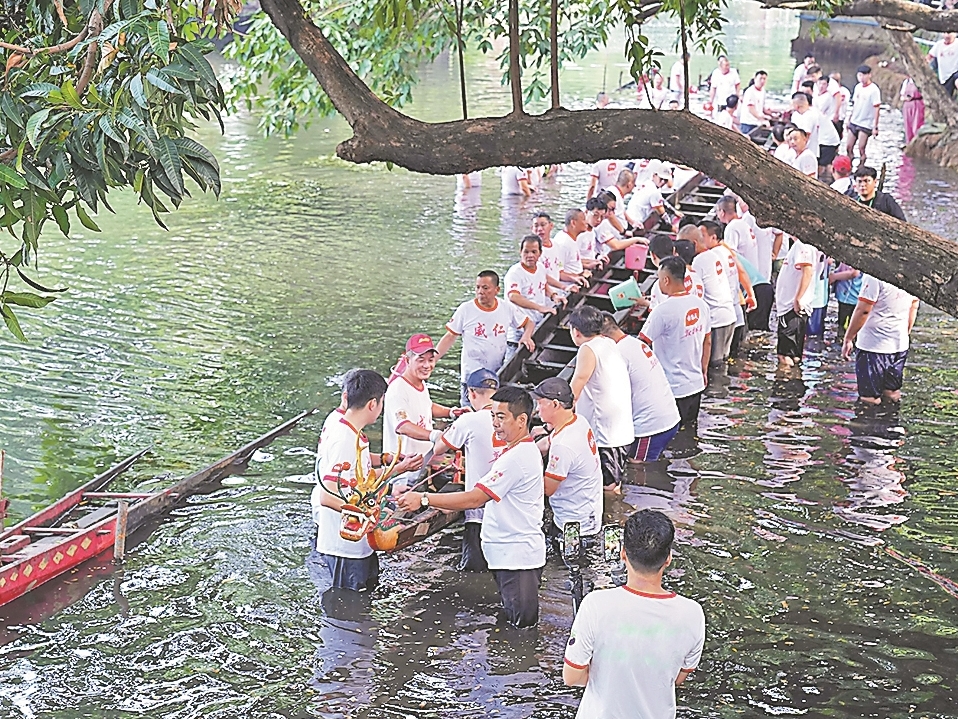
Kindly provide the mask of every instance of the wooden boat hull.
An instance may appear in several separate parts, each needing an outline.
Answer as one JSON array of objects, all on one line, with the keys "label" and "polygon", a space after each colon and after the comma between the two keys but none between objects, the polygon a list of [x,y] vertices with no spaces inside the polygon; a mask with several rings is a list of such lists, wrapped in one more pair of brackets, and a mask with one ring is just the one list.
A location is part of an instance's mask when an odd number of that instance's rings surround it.
[{"label": "wooden boat hull", "polygon": [[118,507],[100,507],[77,519],[73,527],[55,525],[92,500],[118,501],[122,499],[130,501],[125,532],[130,535],[150,518],[164,511],[190,494],[197,492],[204,484],[224,477],[246,462],[255,450],[265,446],[316,410],[309,410],[286,422],[208,467],[187,477],[169,488],[156,492],[120,494],[99,492],[105,485],[148,451],[137,453],[53,504],[0,534],[0,606],[9,603],[48,581],[112,549],[116,541]]}]

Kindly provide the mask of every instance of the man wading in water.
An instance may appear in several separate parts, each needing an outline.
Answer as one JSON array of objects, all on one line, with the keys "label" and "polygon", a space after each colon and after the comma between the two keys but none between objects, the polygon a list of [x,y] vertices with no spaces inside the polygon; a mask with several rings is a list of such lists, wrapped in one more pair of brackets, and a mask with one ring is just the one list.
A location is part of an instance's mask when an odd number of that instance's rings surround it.
[{"label": "man wading in water", "polygon": [[497,438],[507,444],[486,475],[480,478],[472,490],[456,493],[424,493],[409,491],[397,500],[402,510],[412,511],[431,506],[446,510],[460,511],[485,507],[480,536],[482,550],[499,590],[506,620],[515,626],[526,627],[536,625],[539,614],[538,590],[545,559],[545,538],[542,530],[544,494],[542,457],[528,430],[533,411],[533,402],[528,392],[517,387],[507,387],[497,391],[492,398],[493,427]]}]

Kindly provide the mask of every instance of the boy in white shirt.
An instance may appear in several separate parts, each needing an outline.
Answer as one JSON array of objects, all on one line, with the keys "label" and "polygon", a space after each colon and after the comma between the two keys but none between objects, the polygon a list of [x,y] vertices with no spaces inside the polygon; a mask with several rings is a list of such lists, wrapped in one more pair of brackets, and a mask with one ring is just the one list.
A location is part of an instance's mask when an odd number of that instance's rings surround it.
[{"label": "boy in white shirt", "polygon": [[776,311],[778,316],[777,341],[778,369],[785,370],[801,362],[803,354],[808,319],[811,313],[814,294],[813,278],[817,252],[813,247],[793,238],[793,242],[783,262],[776,284]]},{"label": "boy in white shirt", "polygon": [[671,563],[674,525],[662,512],[646,509],[634,513],[625,522],[621,555],[626,564],[628,578],[625,586],[591,592],[585,597],[573,623],[564,658],[563,681],[567,686],[586,686],[576,719],[634,719],[638,717],[674,719],[676,715],[675,687],[681,685],[698,666],[705,640],[705,617],[701,606],[695,601],[665,590],[662,585],[663,572]]},{"label": "boy in white shirt", "polygon": [[[346,504],[340,496],[340,489],[356,478],[357,470],[364,478],[372,469],[368,444],[362,429],[376,421],[382,412],[387,385],[385,379],[373,370],[353,370],[345,376],[343,396],[346,409],[338,408],[327,418],[319,440],[315,470],[317,484],[311,494],[312,516],[318,527],[316,549],[319,569],[328,576],[329,586],[358,591],[370,590],[378,583],[379,569],[378,559],[365,537],[353,542],[340,537],[341,511]],[[393,471],[400,473],[418,469],[422,463],[422,455],[414,455],[399,462]],[[355,467],[358,453],[362,459],[362,467]]]},{"label": "boy in white shirt", "polygon": [[884,401],[895,403],[900,401],[904,370],[909,348],[909,336],[917,315],[919,300],[897,287],[866,274],[863,278],[858,300],[845,334],[842,355],[846,359],[850,358],[853,348],[857,346],[856,375],[859,395],[862,402],[877,405]]},{"label": "boy in white shirt", "polygon": [[846,127],[846,153],[850,159],[854,157],[854,149],[857,141],[860,157],[859,166],[864,166],[866,162],[866,148],[869,137],[878,137],[881,97],[881,92],[877,85],[871,81],[871,68],[867,65],[860,65],[857,74],[858,82],[852,94],[850,115]]}]

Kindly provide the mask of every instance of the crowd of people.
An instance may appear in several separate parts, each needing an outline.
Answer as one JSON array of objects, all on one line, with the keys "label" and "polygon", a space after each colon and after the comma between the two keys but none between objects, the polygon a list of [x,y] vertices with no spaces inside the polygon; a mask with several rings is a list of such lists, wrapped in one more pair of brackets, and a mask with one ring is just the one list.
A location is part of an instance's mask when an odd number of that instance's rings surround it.
[{"label": "crowd of people", "polygon": [[[534,626],[539,619],[539,587],[549,544],[557,543],[569,521],[578,523],[585,545],[598,545],[605,493],[619,493],[629,464],[659,460],[677,433],[695,428],[704,391],[756,331],[760,340],[774,336],[780,371],[789,373],[802,362],[806,333],[822,333],[830,286],[837,297],[843,357],[855,356],[859,395],[865,403],[897,402],[918,300],[891,285],[830,260],[816,248],[775,228],[761,227],[741,198],[727,192],[703,220],[684,217],[664,199],[677,169],[666,162],[606,160],[594,164],[583,205],[567,209],[558,230],[548,212],[530,217],[529,233],[518,239],[518,259],[503,275],[486,268],[476,276],[474,297],[456,308],[437,343],[426,333],[413,334],[388,379],[372,369],[354,369],[344,376],[340,406],[326,418],[319,441],[312,506],[318,528],[316,551],[330,585],[363,592],[378,582],[379,560],[366,538],[350,542],[340,535],[342,499],[334,489],[391,465],[391,496],[399,512],[432,508],[466,513],[459,569],[492,573],[506,620],[517,627]],[[625,587],[588,594],[575,621],[565,654],[564,681],[587,687],[582,703],[589,716],[627,716],[630,707],[643,706],[641,716],[675,716],[674,690],[698,664],[706,631],[701,606],[662,588],[662,575],[670,561],[674,527],[662,513],[647,510],[633,514],[625,523],[622,556],[628,576]],[[808,58],[796,71],[791,125],[786,127],[787,150],[774,156],[813,177],[834,173],[833,187],[872,208],[905,219],[895,200],[879,190],[877,172],[865,164],[866,141],[878,124],[878,99],[863,65],[851,103],[847,155],[838,155],[837,133],[844,118],[841,93]],[[531,389],[501,384],[498,372],[521,346],[534,351],[534,329],[592,281],[592,275],[607,266],[611,252],[645,243],[657,276],[649,291],[627,311],[644,319],[640,334],[628,335],[613,315],[582,302],[564,318],[577,353],[571,377],[551,377]],[[729,91],[722,111],[740,107],[739,129],[754,128],[772,119],[763,104],[764,73],[757,73],[739,102],[737,74],[721,60],[712,94]],[[417,482],[426,459],[452,451],[465,452],[465,486],[462,492],[423,492]],[[460,407],[447,407],[433,401],[427,384],[435,367],[459,342]],[[503,192],[527,195],[545,171],[514,167],[502,169]],[[382,453],[372,453],[363,431],[383,415]],[[860,166],[851,178],[851,154],[859,138]],[[676,234],[647,232],[664,220]],[[462,189],[481,183],[481,177],[462,176]],[[634,643],[636,634],[667,641]],[[614,633],[603,618],[617,616]],[[815,101],[830,93],[834,106]]]}]

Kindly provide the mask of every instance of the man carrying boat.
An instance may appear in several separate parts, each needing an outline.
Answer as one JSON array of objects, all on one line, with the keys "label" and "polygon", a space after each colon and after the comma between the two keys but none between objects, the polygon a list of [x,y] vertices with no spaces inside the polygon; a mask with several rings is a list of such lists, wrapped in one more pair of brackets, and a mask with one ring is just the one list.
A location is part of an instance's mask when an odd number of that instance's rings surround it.
[{"label": "man carrying boat", "polygon": [[631,387],[627,367],[613,340],[601,335],[604,318],[601,312],[590,306],[582,306],[575,309],[568,317],[571,338],[578,349],[575,369],[570,384],[577,403],[578,414],[588,422],[594,433],[601,465],[604,489],[617,492],[624,476],[628,448],[633,443],[631,397],[623,388]]},{"label": "man carrying boat", "polygon": [[681,229],[677,239],[690,240],[696,245],[696,255],[692,263],[703,284],[704,292],[703,298],[709,309],[709,325],[711,329],[711,353],[710,364],[714,367],[723,367],[728,360],[736,322],[736,312],[732,294],[726,276],[728,271],[727,255],[718,245],[718,239],[714,237],[709,238],[701,229],[690,225]]},{"label": "man carrying boat", "polygon": [[539,613],[538,592],[546,551],[542,527],[544,494],[542,458],[529,433],[529,425],[533,411],[533,400],[526,391],[517,387],[504,387],[492,396],[493,425],[497,438],[506,445],[488,473],[480,479],[472,490],[455,493],[434,493],[406,492],[397,500],[401,510],[412,511],[431,506],[446,510],[459,511],[484,507],[481,535],[482,551],[498,587],[505,617],[509,623],[519,627],[533,626],[537,623]]},{"label": "man carrying boat", "polygon": [[[534,325],[538,325],[547,314],[556,314],[555,303],[564,303],[565,299],[560,292],[556,291],[545,269],[539,262],[542,250],[542,240],[536,235],[525,235],[520,246],[520,262],[513,265],[507,272],[505,277],[506,293],[508,301],[521,309]],[[511,328],[507,335],[507,361],[518,347],[520,336],[517,330]]]},{"label": "man carrying boat", "polygon": [[462,351],[460,359],[461,393],[461,406],[467,407],[469,402],[467,380],[476,370],[485,369],[497,373],[504,363],[507,352],[507,335],[511,332],[515,334],[521,332],[517,341],[531,352],[536,348],[531,338],[536,325],[515,303],[499,301],[498,295],[500,283],[498,273],[487,269],[478,275],[475,287],[475,298],[459,306],[446,326],[446,332],[437,345],[438,358],[444,357],[458,337],[462,337]]},{"label": "man carrying boat", "polygon": [[[434,453],[439,455],[449,450],[465,450],[465,488],[467,492],[473,489],[478,481],[489,472],[494,461],[506,446],[506,442],[497,438],[493,425],[492,398],[500,386],[496,373],[480,368],[472,372],[466,380],[469,403],[473,411],[457,418],[443,433],[435,444]],[[481,508],[465,510],[465,524],[459,569],[466,571],[486,571],[488,567],[481,548],[480,535],[483,512]]]},{"label": "man carrying boat", "polygon": [[628,216],[634,220],[637,228],[651,229],[658,225],[659,220],[666,216],[666,205],[661,189],[668,186],[673,182],[673,175],[674,167],[670,164],[654,160],[649,164],[650,178],[632,195],[627,210]]},{"label": "man carrying boat", "polygon": [[[579,286],[587,285],[589,281],[581,276],[581,265],[575,240],[567,234],[563,233],[552,234],[554,225],[549,214],[541,210],[533,218],[532,227],[533,233],[540,238],[542,245],[542,252],[539,262],[544,266],[553,286],[562,289],[567,289],[567,285],[562,283],[572,283]],[[579,274],[574,274],[569,268],[575,268],[578,263]]]},{"label": "man carrying boat", "polygon": [[[358,591],[372,589],[378,581],[379,570],[378,559],[365,537],[356,542],[340,537],[341,511],[345,503],[339,496],[339,487],[354,480],[358,471],[365,477],[371,470],[369,446],[362,429],[376,421],[382,412],[387,385],[383,377],[372,370],[354,370],[347,375],[344,385],[346,411],[331,413],[319,441],[316,464],[317,484],[311,495],[312,515],[318,527],[316,546],[319,569],[328,575],[331,586]],[[422,456],[417,455],[401,460],[394,469],[399,473],[418,469],[422,463]],[[361,456],[361,467],[356,467],[357,455]]]},{"label": "man carrying boat", "polygon": [[601,529],[603,505],[602,472],[594,433],[588,422],[573,411],[574,398],[571,386],[565,379],[554,377],[543,381],[532,391],[538,415],[552,432],[538,441],[539,448],[548,458],[544,475],[544,490],[552,509],[555,529],[560,532],[568,521],[579,522],[582,536],[596,536]]},{"label": "man carrying boat", "polygon": [[600,253],[607,255],[613,251],[621,250],[638,243],[647,243],[646,238],[639,236],[633,236],[626,224],[618,219],[615,212],[620,203],[617,194],[605,189],[597,195],[596,199],[604,203],[606,207],[604,220],[595,228],[597,240],[602,249]]},{"label": "man carrying boat", "polygon": [[[410,337],[406,344],[406,350],[385,393],[385,404],[383,424],[383,451],[394,454],[400,450],[404,456],[424,455],[430,451],[442,432],[433,428],[433,417],[451,418],[451,409],[432,402],[426,382],[434,370],[439,355],[431,338],[427,334],[418,333]],[[400,473],[393,482],[395,486],[402,487],[416,475]]]}]

